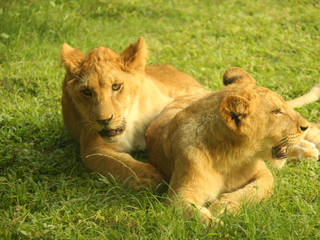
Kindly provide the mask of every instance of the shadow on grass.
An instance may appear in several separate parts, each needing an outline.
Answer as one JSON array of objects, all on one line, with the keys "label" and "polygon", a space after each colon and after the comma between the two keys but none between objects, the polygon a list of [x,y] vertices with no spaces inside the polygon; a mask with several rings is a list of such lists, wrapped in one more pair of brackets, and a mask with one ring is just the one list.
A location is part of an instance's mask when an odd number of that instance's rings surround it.
[{"label": "shadow on grass", "polygon": [[[81,159],[79,146],[69,135],[63,124],[61,117],[54,112],[49,114],[41,122],[34,121],[27,116],[23,119],[15,118],[11,117],[10,114],[0,114],[0,127],[3,131],[3,137],[0,143],[0,153],[3,157],[0,160],[0,176],[5,177],[14,181],[20,179],[23,181],[32,178],[33,181],[39,184],[48,184],[50,181],[50,190],[54,191],[60,187],[54,185],[55,181],[75,182],[73,183],[83,184],[83,181],[97,181],[101,182],[102,176],[91,172],[85,167]],[[137,152],[132,155],[143,162],[147,161],[147,156],[145,152]],[[114,184],[119,184],[111,177],[105,181]],[[92,190],[88,186],[88,192]]]}]

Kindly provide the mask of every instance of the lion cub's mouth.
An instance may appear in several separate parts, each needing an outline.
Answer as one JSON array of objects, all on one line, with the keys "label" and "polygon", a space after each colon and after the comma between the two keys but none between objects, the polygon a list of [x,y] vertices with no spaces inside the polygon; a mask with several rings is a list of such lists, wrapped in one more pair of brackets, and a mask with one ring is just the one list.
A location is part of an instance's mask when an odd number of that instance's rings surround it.
[{"label": "lion cub's mouth", "polygon": [[282,139],[279,144],[273,147],[272,148],[272,158],[277,159],[282,159],[287,158],[288,154],[288,138],[286,137]]},{"label": "lion cub's mouth", "polygon": [[104,129],[100,131],[99,130],[99,135],[102,137],[113,137],[119,135],[123,133],[126,127],[126,123],[127,122],[123,121],[122,125],[119,127],[115,129]]},{"label": "lion cub's mouth", "polygon": [[282,139],[279,144],[273,147],[272,148],[272,158],[276,159],[280,159],[280,160],[288,157],[288,150],[290,145],[289,142],[290,142],[287,137],[286,137]]},{"label": "lion cub's mouth", "polygon": [[287,158],[288,154],[288,148],[287,146],[283,146],[280,145],[272,147],[272,158],[277,159],[282,159]]},{"label": "lion cub's mouth", "polygon": [[272,148],[272,158],[276,159],[280,159],[280,160],[288,157],[288,152],[290,152],[292,148],[296,143],[300,141],[302,135],[300,134],[289,134],[289,135],[283,138],[282,139],[279,144],[273,147]]}]

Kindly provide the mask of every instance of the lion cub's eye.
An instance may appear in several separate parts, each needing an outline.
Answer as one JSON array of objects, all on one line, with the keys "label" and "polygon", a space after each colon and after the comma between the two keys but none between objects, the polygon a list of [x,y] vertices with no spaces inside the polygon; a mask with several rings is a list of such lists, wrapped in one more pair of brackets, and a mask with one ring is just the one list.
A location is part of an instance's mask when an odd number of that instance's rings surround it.
[{"label": "lion cub's eye", "polygon": [[114,83],[112,86],[112,90],[115,91],[121,90],[119,89],[123,86],[122,85],[121,83]]},{"label": "lion cub's eye", "polygon": [[92,91],[90,89],[86,88],[82,90],[81,89],[81,93],[87,97],[92,97]]},{"label": "lion cub's eye", "polygon": [[279,108],[274,110],[271,112],[274,114],[282,114],[281,109]]}]

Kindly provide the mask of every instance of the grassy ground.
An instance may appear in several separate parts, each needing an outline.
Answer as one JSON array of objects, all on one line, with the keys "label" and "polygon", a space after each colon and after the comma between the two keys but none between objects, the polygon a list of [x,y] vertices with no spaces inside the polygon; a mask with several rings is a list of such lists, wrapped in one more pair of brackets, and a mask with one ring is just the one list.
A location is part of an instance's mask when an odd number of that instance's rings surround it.
[{"label": "grassy ground", "polygon": [[[195,219],[184,220],[176,209],[164,206],[166,195],[158,195],[150,190],[137,192],[127,186],[108,181],[86,170],[80,160],[77,146],[72,142],[63,126],[60,107],[61,84],[63,79],[64,71],[59,62],[60,45],[65,41],[85,52],[102,44],[119,52],[140,36],[145,36],[150,52],[149,64],[160,64],[169,63],[192,75],[210,89],[221,88],[221,78],[224,70],[231,66],[240,66],[252,74],[259,84],[270,88],[290,99],[303,93],[319,81],[320,43],[320,1],[302,0],[227,1],[209,0],[176,1],[170,0],[82,0],[51,0],[0,0],[0,239],[212,239],[320,239],[320,164],[307,161],[288,165],[281,171],[273,170],[276,178],[275,192],[270,200],[250,208],[244,207],[239,216],[224,216],[225,227],[205,227]],[[298,110],[309,120],[315,121],[320,120],[319,103],[315,103]]]}]

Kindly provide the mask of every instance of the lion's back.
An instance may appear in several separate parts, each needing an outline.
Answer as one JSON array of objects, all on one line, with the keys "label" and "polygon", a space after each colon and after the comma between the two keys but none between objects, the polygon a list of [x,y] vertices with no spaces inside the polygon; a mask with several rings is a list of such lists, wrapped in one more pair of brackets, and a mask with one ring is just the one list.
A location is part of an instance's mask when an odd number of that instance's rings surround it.
[{"label": "lion's back", "polygon": [[170,65],[163,65],[159,66],[146,66],[146,73],[152,77],[155,80],[156,84],[163,85],[167,90],[170,97],[177,98],[175,97],[191,94],[199,94],[209,92],[201,86],[199,82],[189,75],[185,73],[178,70]]}]

